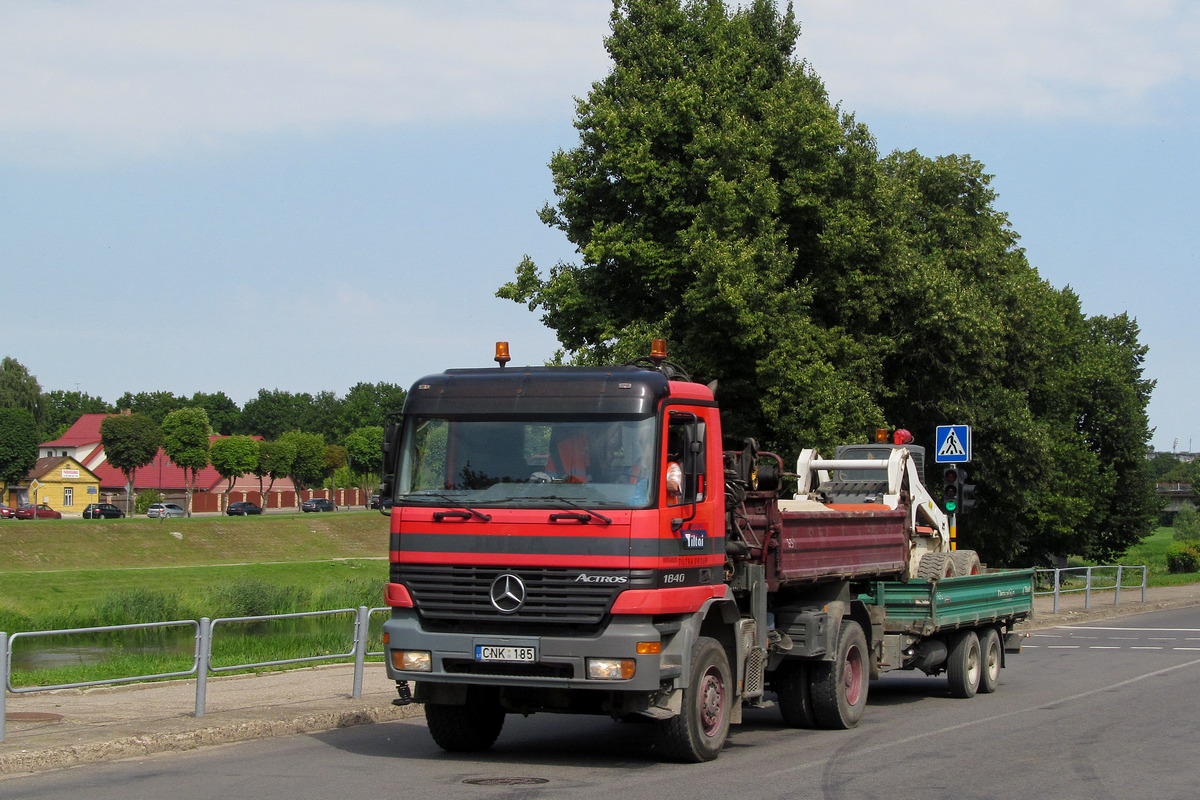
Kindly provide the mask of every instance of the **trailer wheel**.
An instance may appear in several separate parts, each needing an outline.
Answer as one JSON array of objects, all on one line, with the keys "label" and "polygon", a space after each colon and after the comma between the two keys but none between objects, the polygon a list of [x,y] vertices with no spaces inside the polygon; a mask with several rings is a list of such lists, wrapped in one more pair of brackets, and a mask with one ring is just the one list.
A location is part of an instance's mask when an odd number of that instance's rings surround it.
[{"label": "trailer wheel", "polygon": [[956,576],[961,576],[978,575],[981,571],[981,562],[977,553],[972,550],[956,550],[949,553],[950,559],[953,564]]},{"label": "trailer wheel", "polygon": [[956,576],[955,566],[948,553],[926,553],[921,557],[918,567],[918,579],[925,581],[935,581]]},{"label": "trailer wheel", "polygon": [[954,639],[947,663],[947,674],[951,696],[961,698],[970,698],[975,695],[980,684],[982,669],[982,663],[979,638],[973,630],[967,630],[957,634]]},{"label": "trailer wheel", "polygon": [[428,728],[432,737],[438,746],[449,752],[480,752],[488,750],[497,739],[504,723],[505,713],[495,692],[491,690],[474,691],[483,687],[471,687],[466,705],[452,705],[437,703],[425,703],[425,714]]},{"label": "trailer wheel", "polygon": [[998,681],[1003,657],[1001,640],[999,634],[995,628],[989,627],[982,630],[979,635],[982,667],[978,691],[985,694],[995,692],[998,686]]},{"label": "trailer wheel", "polygon": [[788,727],[812,729],[817,726],[813,710],[811,690],[811,674],[809,662],[797,661],[794,663],[782,665],[777,672],[773,682],[773,687],[776,693],[779,707],[783,720]]},{"label": "trailer wheel", "polygon": [[820,727],[830,729],[849,729],[857,724],[865,711],[869,682],[868,652],[866,638],[858,622],[847,620],[842,623],[835,660],[830,662],[819,662],[812,665],[811,695],[814,717]]},{"label": "trailer wheel", "polygon": [[657,723],[657,746],[666,757],[683,762],[696,763],[713,760],[718,756],[727,738],[731,719],[732,683],[728,657],[723,647],[715,639],[700,636],[693,648],[689,687],[683,691],[682,714]]}]

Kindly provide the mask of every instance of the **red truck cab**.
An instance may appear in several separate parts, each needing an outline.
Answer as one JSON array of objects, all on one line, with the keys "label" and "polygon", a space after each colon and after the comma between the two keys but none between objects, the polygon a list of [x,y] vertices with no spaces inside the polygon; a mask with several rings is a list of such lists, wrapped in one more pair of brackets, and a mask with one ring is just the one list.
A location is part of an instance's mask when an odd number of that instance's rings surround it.
[{"label": "red truck cab", "polygon": [[[679,624],[663,626],[662,619],[702,613],[708,604],[726,597],[724,490],[720,421],[711,389],[695,383],[673,380],[662,370],[626,366],[607,368],[497,368],[449,371],[418,380],[407,397],[401,430],[389,430],[385,448],[390,457],[385,494],[391,498],[390,577],[385,598],[394,611],[386,625],[389,675],[398,681],[415,681],[416,698],[432,709],[460,707],[468,695],[494,697],[509,711],[604,709],[615,715],[645,712],[663,683],[679,677],[691,636],[677,636]],[[665,479],[669,471],[679,472],[678,487]],[[528,691],[558,688],[585,692]]]}]

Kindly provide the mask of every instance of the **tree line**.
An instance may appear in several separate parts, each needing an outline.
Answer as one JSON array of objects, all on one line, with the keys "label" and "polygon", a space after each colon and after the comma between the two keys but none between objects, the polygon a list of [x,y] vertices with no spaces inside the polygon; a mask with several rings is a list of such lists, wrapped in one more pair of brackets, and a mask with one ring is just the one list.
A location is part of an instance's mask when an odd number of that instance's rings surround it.
[{"label": "tree line", "polygon": [[[39,443],[58,439],[82,414],[113,414],[100,427],[108,461],[132,480],[133,471],[150,463],[161,446],[172,461],[189,475],[189,499],[198,472],[211,464],[227,481],[226,493],[236,478],[250,473],[259,477],[261,489],[268,492],[276,479],[289,478],[301,489],[341,480],[369,493],[377,482],[385,414],[402,409],[407,391],[393,383],[358,383],[342,397],[329,390],[313,394],[262,389],[241,407],[222,392],[178,395],[166,391],[125,393],[113,404],[79,391],[43,390],[35,377],[17,360],[6,356],[0,363],[0,481],[22,482],[36,463]],[[225,437],[210,443],[213,434]]]}]

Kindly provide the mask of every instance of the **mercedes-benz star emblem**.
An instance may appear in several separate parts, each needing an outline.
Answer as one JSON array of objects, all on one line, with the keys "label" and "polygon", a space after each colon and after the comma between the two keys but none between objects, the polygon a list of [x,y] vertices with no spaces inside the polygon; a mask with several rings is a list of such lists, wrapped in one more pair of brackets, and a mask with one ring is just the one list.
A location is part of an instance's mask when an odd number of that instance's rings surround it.
[{"label": "mercedes-benz star emblem", "polygon": [[496,609],[505,614],[516,612],[524,603],[526,599],[526,588],[522,580],[517,576],[510,573],[505,573],[500,575],[492,582],[489,594],[491,602]]}]

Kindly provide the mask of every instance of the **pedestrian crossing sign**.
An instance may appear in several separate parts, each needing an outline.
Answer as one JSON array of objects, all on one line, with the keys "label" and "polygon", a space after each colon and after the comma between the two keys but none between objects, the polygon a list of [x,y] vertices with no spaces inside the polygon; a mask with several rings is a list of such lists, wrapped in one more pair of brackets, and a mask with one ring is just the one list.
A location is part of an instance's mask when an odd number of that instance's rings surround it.
[{"label": "pedestrian crossing sign", "polygon": [[971,431],[969,425],[949,425],[936,427],[935,452],[935,463],[968,463],[971,459]]}]

